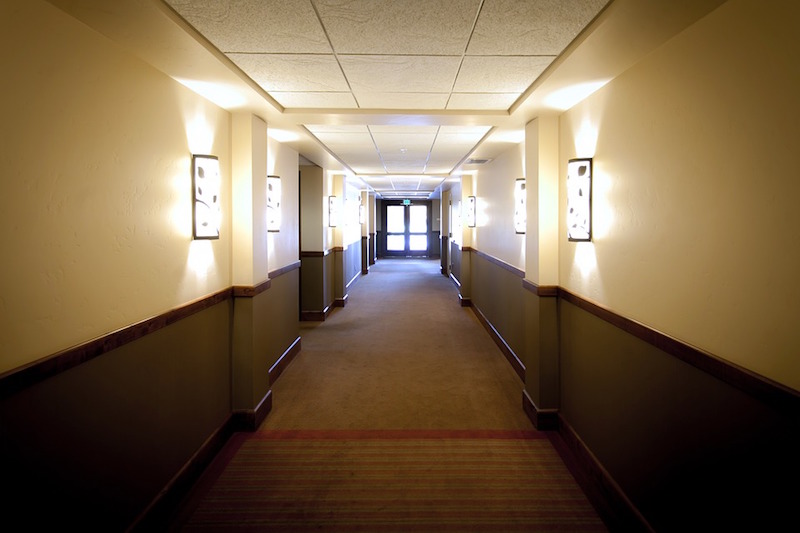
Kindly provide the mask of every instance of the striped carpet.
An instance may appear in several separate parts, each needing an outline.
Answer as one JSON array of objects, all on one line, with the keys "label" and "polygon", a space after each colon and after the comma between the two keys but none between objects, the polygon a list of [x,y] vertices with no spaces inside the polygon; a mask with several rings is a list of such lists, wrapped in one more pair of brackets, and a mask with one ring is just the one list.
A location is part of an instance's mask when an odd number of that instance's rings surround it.
[{"label": "striped carpet", "polygon": [[372,531],[379,532],[408,531],[463,532],[496,531],[607,531],[544,433],[533,430],[264,430],[251,434],[237,434],[231,442],[215,472],[180,531]]}]

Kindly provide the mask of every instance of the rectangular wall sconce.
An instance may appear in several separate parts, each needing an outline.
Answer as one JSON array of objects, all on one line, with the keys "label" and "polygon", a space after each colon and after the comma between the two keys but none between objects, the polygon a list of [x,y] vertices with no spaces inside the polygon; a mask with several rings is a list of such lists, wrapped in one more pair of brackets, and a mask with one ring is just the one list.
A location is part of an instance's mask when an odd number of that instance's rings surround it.
[{"label": "rectangular wall sconce", "polygon": [[515,181],[514,200],[515,204],[514,215],[514,224],[516,234],[526,234],[526,219],[527,215],[526,206],[526,183],[525,179],[518,179]]},{"label": "rectangular wall sconce", "polygon": [[582,159],[571,159],[568,163],[567,190],[567,225],[569,241],[591,241],[592,236],[591,219],[592,179],[592,159],[587,157]]},{"label": "rectangular wall sconce", "polygon": [[339,224],[339,212],[337,200],[337,196],[329,196],[328,201],[329,227],[337,227]]},{"label": "rectangular wall sconce", "polygon": [[359,206],[359,224],[364,224],[365,222],[365,207],[362,203]]},{"label": "rectangular wall sconce", "polygon": [[193,239],[218,239],[221,216],[220,193],[221,182],[218,157],[210,155],[201,155],[193,154],[192,159],[193,191],[194,202],[193,207]]},{"label": "rectangular wall sconce", "polygon": [[268,232],[279,232],[281,223],[281,184],[280,177],[271,175],[267,177],[267,189],[266,193],[267,201],[267,205],[266,209],[267,215],[267,228]]},{"label": "rectangular wall sconce", "polygon": [[476,196],[468,196],[467,201],[465,207],[465,215],[468,228],[469,227],[476,227]]}]

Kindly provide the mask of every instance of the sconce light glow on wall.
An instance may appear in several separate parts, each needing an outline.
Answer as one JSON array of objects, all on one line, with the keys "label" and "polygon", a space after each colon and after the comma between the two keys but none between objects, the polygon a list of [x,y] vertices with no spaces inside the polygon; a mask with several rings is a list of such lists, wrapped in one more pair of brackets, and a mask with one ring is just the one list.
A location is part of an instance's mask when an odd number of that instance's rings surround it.
[{"label": "sconce light glow on wall", "polygon": [[468,228],[469,227],[476,227],[476,196],[468,196],[467,201],[465,207],[465,215]]},{"label": "sconce light glow on wall", "polygon": [[514,202],[515,200],[514,220],[515,232],[518,234],[526,234],[526,183],[525,179],[518,179],[515,181]]},{"label": "sconce light glow on wall", "polygon": [[592,179],[592,158],[572,159],[568,161],[567,191],[567,225],[569,241],[591,241],[592,236],[591,219]]},{"label": "sconce light glow on wall", "polygon": [[193,239],[218,239],[221,216],[220,195],[221,182],[218,157],[210,155],[201,155],[193,154],[192,159],[193,191],[194,200],[193,209]]},{"label": "sconce light glow on wall", "polygon": [[266,210],[267,216],[267,228],[268,232],[279,232],[281,223],[281,184],[280,177],[271,175],[267,177],[267,192],[266,190],[267,204]]},{"label": "sconce light glow on wall", "polygon": [[360,200],[359,207],[359,224],[364,224],[365,222],[365,206],[361,202]]},{"label": "sconce light glow on wall", "polygon": [[337,196],[329,196],[328,201],[329,227],[337,227],[339,224],[339,212],[337,200]]}]

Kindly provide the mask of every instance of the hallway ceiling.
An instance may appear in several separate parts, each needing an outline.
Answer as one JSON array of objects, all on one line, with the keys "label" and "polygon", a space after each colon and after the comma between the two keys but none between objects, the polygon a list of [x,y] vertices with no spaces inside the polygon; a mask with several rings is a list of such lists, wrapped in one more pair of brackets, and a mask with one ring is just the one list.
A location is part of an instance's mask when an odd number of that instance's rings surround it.
[{"label": "hallway ceiling", "polygon": [[[332,155],[384,197],[429,196],[448,175],[462,165],[493,128],[492,116],[507,113],[544,71],[602,9],[607,0],[166,0],[173,10],[262,89],[285,111],[305,115],[300,126]],[[355,117],[367,110],[380,111],[355,124],[331,119],[331,115],[348,114]],[[386,110],[393,118],[385,119]]]},{"label": "hallway ceiling", "polygon": [[[562,113],[625,71],[681,31],[722,4],[725,0],[608,0],[270,0],[46,0],[178,82],[232,113],[249,112],[266,120],[270,136],[299,152],[301,164],[313,163],[333,172],[351,173],[384,197],[435,197],[449,182],[447,175],[477,171],[480,162],[492,160],[524,140],[525,125],[537,117]],[[600,124],[584,124],[591,128],[580,135],[591,135]],[[195,119],[187,109],[187,124]]]}]

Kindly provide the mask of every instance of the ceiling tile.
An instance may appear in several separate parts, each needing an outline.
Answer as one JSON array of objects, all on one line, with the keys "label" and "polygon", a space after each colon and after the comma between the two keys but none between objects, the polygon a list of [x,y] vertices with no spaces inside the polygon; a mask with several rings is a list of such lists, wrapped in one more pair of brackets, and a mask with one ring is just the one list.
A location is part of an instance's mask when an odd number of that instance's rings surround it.
[{"label": "ceiling tile", "polygon": [[550,57],[494,57],[465,57],[454,88],[454,92],[465,93],[522,93],[530,86],[554,58]]},{"label": "ceiling tile", "polygon": [[339,109],[348,109],[357,107],[355,100],[350,92],[292,92],[270,91],[270,95],[274,98],[285,108],[316,108]]},{"label": "ceiling tile", "polygon": [[226,0],[213,2],[193,0],[166,0],[176,11],[220,50],[226,52],[297,53],[333,53],[329,43],[310,2],[299,2],[292,0],[243,0],[238,1]]},{"label": "ceiling tile", "polygon": [[480,0],[409,0],[388,2],[384,0],[353,0],[345,3],[340,0],[316,0],[315,5],[337,54],[364,54],[461,55],[465,50],[472,25],[480,5]]},{"label": "ceiling tile", "polygon": [[246,74],[267,91],[312,92],[348,92],[349,88],[333,55],[288,55],[244,54],[228,54],[229,58],[241,68]]},{"label": "ceiling tile", "polygon": [[354,92],[381,92],[385,93],[396,92],[401,88],[403,92],[442,93],[450,93],[458,68],[461,57],[412,56],[361,56],[343,55],[338,58]]},{"label": "ceiling tile", "polygon": [[599,12],[609,0],[532,0],[528,1],[508,0],[485,0],[467,50],[467,55],[558,55]]},{"label": "ceiling tile", "polygon": [[393,93],[354,91],[354,94],[361,108],[378,109],[393,109],[444,110],[450,93]]},{"label": "ceiling tile", "polygon": [[455,110],[508,110],[519,97],[521,93],[452,93],[446,109]]},{"label": "ceiling tile", "polygon": [[325,132],[332,133],[370,133],[366,125],[333,125],[321,124],[319,125],[306,125],[305,127],[310,131],[316,133],[321,133]]},{"label": "ceiling tile", "polygon": [[416,173],[421,174],[425,168],[425,161],[410,162],[406,161],[389,161],[383,160],[388,173],[407,174]]}]

